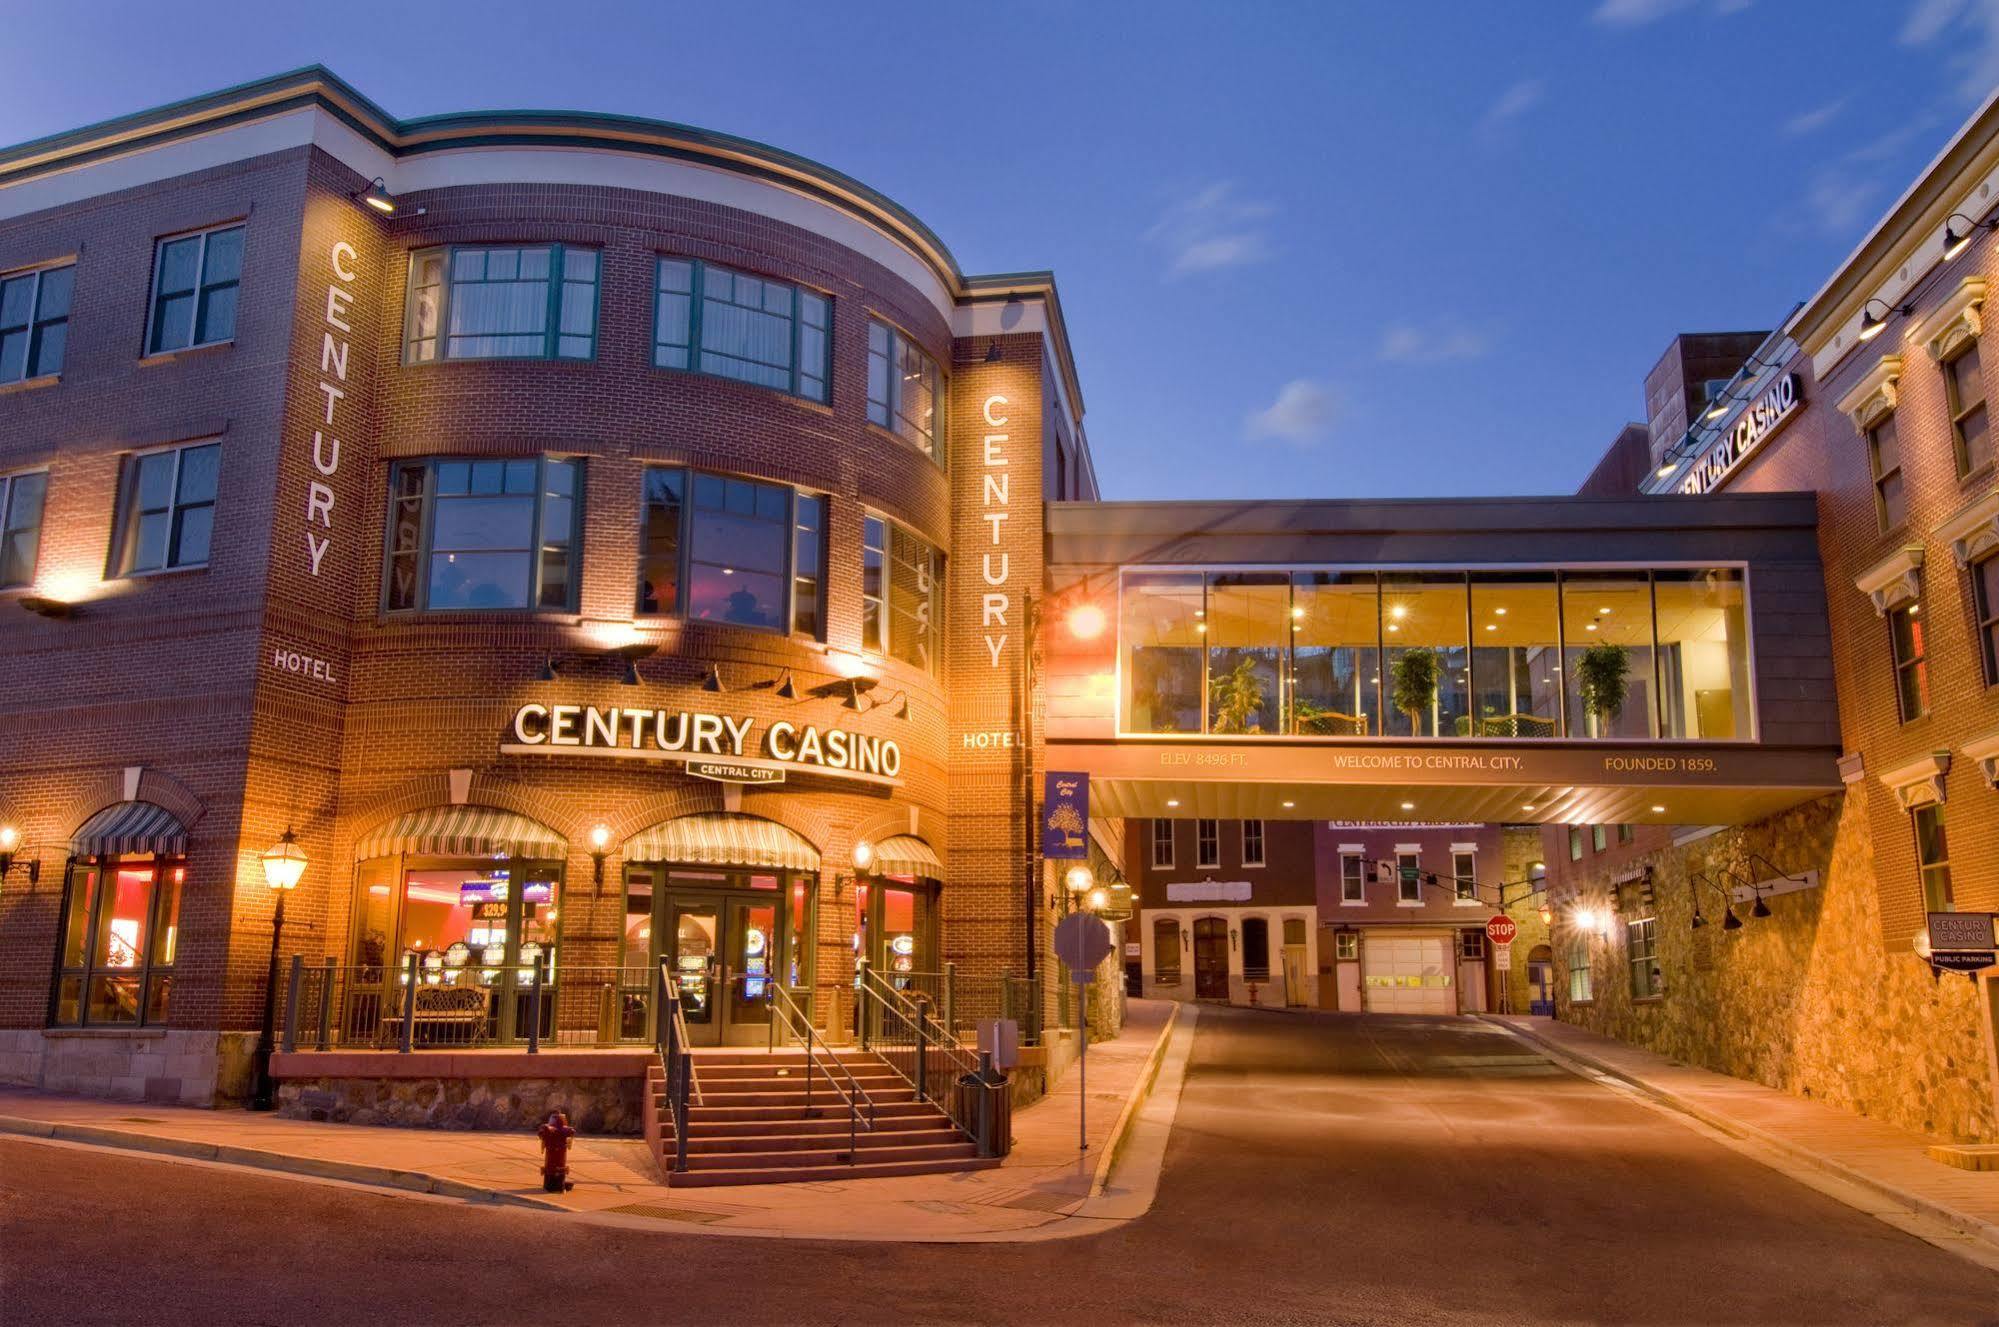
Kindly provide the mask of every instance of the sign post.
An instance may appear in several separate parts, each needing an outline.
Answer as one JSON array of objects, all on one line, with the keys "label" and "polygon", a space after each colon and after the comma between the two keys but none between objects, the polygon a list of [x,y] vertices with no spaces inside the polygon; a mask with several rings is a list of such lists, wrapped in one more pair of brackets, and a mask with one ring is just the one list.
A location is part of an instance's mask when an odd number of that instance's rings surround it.
[{"label": "sign post", "polygon": [[1094,978],[1095,969],[1111,952],[1113,944],[1110,928],[1101,919],[1087,912],[1077,912],[1065,917],[1055,927],[1054,945],[1057,956],[1068,969],[1070,977],[1077,985],[1079,1024],[1079,1151],[1087,1151],[1087,1057],[1088,1035],[1087,986]]}]

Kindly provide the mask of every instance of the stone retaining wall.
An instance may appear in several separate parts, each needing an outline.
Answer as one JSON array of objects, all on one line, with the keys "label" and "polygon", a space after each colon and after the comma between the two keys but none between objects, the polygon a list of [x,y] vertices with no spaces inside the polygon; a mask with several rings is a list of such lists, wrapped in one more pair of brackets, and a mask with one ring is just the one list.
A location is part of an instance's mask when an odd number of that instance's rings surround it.
[{"label": "stone retaining wall", "polygon": [[278,1084],[278,1113],[287,1118],[386,1126],[507,1131],[533,1130],[553,1111],[563,1111],[579,1133],[637,1136],[642,1128],[643,1079],[632,1077],[551,1078],[394,1078],[341,1077],[289,1079]]}]

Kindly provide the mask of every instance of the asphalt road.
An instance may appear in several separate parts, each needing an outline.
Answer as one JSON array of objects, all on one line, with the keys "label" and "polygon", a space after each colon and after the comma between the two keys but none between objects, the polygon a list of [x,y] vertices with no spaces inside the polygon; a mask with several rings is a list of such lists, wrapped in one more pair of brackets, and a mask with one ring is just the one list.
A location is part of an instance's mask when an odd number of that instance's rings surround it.
[{"label": "asphalt road", "polygon": [[1470,1021],[1204,1010],[1157,1205],[1145,1218],[1103,1236],[1046,1243],[941,1247],[773,1242],[603,1228],[516,1210],[469,1207],[107,1153],[0,1140],[0,1323],[396,1324],[730,1322],[1234,1322],[1999,1323],[1999,1277],[1841,1205],[1606,1089],[1563,1073],[1508,1036]]}]

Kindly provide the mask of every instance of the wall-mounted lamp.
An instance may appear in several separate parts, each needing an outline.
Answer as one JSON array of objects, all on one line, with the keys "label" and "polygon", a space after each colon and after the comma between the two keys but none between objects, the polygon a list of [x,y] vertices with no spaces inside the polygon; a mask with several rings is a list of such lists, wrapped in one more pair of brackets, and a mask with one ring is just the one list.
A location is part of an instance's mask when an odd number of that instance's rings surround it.
[{"label": "wall-mounted lamp", "polygon": [[656,642],[631,641],[608,651],[608,656],[622,659],[625,665],[623,684],[635,686],[642,681],[637,669],[637,662],[653,655],[659,648]]},{"label": "wall-mounted lamp", "polygon": [[1892,306],[1877,298],[1867,300],[1863,306],[1858,335],[1860,342],[1867,342],[1880,335],[1886,328],[1885,318],[1871,313],[1872,306],[1878,304],[1888,313],[1909,317],[1914,311],[1914,304]]},{"label": "wall-mounted lamp", "polygon": [[1071,635],[1080,640],[1093,640],[1102,635],[1107,625],[1107,619],[1104,609],[1094,602],[1083,602],[1072,607],[1067,614],[1067,625]]},{"label": "wall-mounted lamp", "polygon": [[1109,906],[1110,896],[1109,890],[1102,886],[1097,886],[1090,889],[1084,899],[1084,906],[1090,913],[1101,913]]},{"label": "wall-mounted lamp", "polygon": [[847,683],[847,694],[841,703],[843,707],[858,711],[862,710],[862,690],[857,679],[849,679]]},{"label": "wall-mounted lamp", "polygon": [[874,845],[865,838],[855,841],[852,852],[852,861],[857,873],[863,875],[868,874],[873,866],[876,854]]},{"label": "wall-mounted lamp", "polygon": [[589,835],[591,856],[594,864],[594,882],[597,893],[601,895],[604,882],[604,866],[611,834],[607,824],[599,823],[592,828]]},{"label": "wall-mounted lamp", "polygon": [[[1965,250],[1978,230],[1999,231],[1999,220],[1979,222],[1961,213],[1953,213],[1946,221],[1943,239],[1943,257],[1947,260],[1955,258]],[[1955,225],[1960,220],[1966,224],[1961,232]]]},{"label": "wall-mounted lamp", "polygon": [[984,357],[984,362],[988,364],[997,363],[1002,360],[1002,350],[997,340],[989,341]]},{"label": "wall-mounted lamp", "polygon": [[538,675],[538,680],[545,682],[552,682],[558,679],[558,672],[552,654],[545,656],[545,661]]},{"label": "wall-mounted lamp", "polygon": [[1191,949],[1191,933],[1189,929],[1183,925],[1180,929],[1180,934],[1183,951]]},{"label": "wall-mounted lamp", "polygon": [[711,692],[721,692],[727,689],[723,683],[719,671],[719,664],[711,663],[707,676],[703,680],[702,689]]},{"label": "wall-mounted lamp", "polygon": [[46,596],[30,595],[22,597],[19,602],[22,608],[39,616],[53,620],[64,620],[76,616],[77,611],[75,605],[67,601]]},{"label": "wall-mounted lamp", "polygon": [[790,669],[786,669],[775,690],[775,694],[781,698],[792,699],[796,697],[796,691]]},{"label": "wall-mounted lamp", "polygon": [[362,204],[383,215],[393,215],[397,210],[397,203],[394,197],[387,189],[384,180],[380,177],[375,177],[366,188],[355,196]]},{"label": "wall-mounted lamp", "polygon": [[1065,872],[1064,881],[1066,887],[1072,895],[1082,895],[1091,889],[1095,882],[1093,873],[1087,865],[1080,863],[1072,866]]},{"label": "wall-mounted lamp", "polygon": [[[21,839],[20,831],[14,825],[0,825],[0,882],[11,871]],[[39,883],[39,858],[26,862],[29,882],[31,886]]]}]

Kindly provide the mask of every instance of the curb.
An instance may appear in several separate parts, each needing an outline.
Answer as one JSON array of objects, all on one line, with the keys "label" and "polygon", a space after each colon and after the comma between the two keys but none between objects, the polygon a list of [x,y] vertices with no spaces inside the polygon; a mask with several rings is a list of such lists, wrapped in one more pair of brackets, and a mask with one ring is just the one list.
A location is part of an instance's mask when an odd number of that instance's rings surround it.
[{"label": "curb", "polygon": [[558,1205],[522,1195],[488,1189],[420,1172],[299,1156],[272,1151],[118,1130],[92,1125],[64,1124],[27,1117],[0,1116],[0,1133],[114,1148],[171,1157],[213,1162],[410,1192],[425,1193],[463,1201],[553,1211],[569,1211]]},{"label": "curb", "polygon": [[1175,1002],[1159,1033],[1137,1080],[1113,1126],[1094,1173],[1088,1197],[1100,1197],[1107,1186],[1109,1178],[1136,1124],[1140,1109],[1149,1097],[1164,1059],[1165,1049],[1178,1022],[1181,1005]]},{"label": "curb", "polygon": [[1711,1109],[1648,1082],[1576,1048],[1539,1035],[1530,1030],[1483,1015],[1481,1021],[1531,1043],[1556,1056],[1578,1063],[1628,1086],[1648,1098],[1727,1135],[1758,1144],[1950,1226],[1995,1248],[1999,1248],[1999,1226],[1872,1176],[1828,1156]]}]

